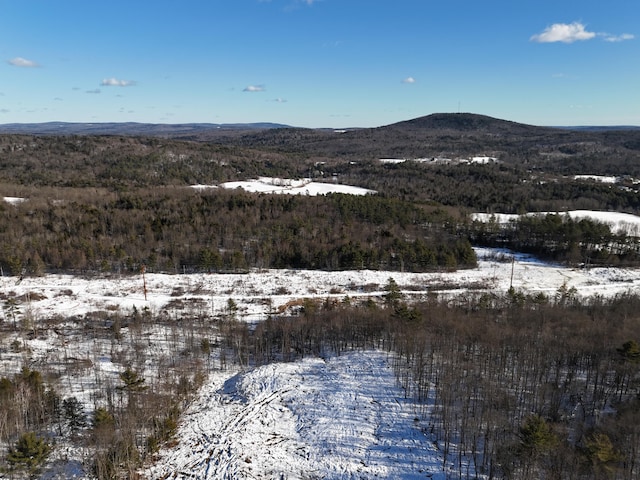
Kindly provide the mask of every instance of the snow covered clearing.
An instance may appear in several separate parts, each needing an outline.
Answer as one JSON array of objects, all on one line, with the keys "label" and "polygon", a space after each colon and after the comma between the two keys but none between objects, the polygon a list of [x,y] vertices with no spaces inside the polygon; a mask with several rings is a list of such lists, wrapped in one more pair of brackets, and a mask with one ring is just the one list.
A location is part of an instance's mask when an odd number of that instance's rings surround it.
[{"label": "snow covered clearing", "polygon": [[3,197],[3,201],[10,204],[15,205],[19,204],[27,200],[27,199],[19,197]]},{"label": "snow covered clearing", "polygon": [[66,275],[46,275],[39,277],[0,277],[0,287],[7,296],[20,299],[21,309],[35,319],[78,316],[97,311],[130,312],[134,307],[140,311],[146,308],[153,314],[164,313],[173,316],[191,312],[209,316],[224,314],[230,299],[238,306],[237,317],[250,322],[260,321],[301,299],[360,299],[381,297],[389,278],[393,278],[407,297],[419,299],[434,294],[452,297],[467,292],[506,292],[511,286],[526,293],[544,293],[552,296],[560,287],[575,288],[579,295],[588,296],[596,294],[608,296],[635,290],[640,284],[640,270],[609,267],[585,269],[570,268],[541,262],[530,256],[492,249],[475,248],[479,260],[477,269],[421,273],[362,270],[353,271],[255,270],[242,274],[146,274],[146,300],[142,276],[123,276],[85,277]]},{"label": "snow covered clearing", "polygon": [[[338,193],[356,195],[365,195],[375,193],[375,191],[363,188],[352,186],[334,183],[315,182],[310,179],[288,179],[268,177],[261,177],[257,179],[244,181],[238,181],[222,183],[220,186],[226,189],[234,189],[239,188],[248,192],[313,196],[322,195],[326,195],[330,193]],[[192,188],[202,189],[207,188],[215,188],[204,185],[194,185]]]},{"label": "snow covered clearing", "polygon": [[393,478],[397,479],[444,478],[441,455],[425,431],[427,427],[417,418],[410,401],[405,399],[383,351],[349,352],[329,359],[310,358],[294,363],[268,365],[230,378],[218,377],[207,385],[189,408],[179,432],[179,444],[176,448],[162,452],[159,464],[145,472],[150,478],[179,479],[224,479],[228,478],[283,479]]},{"label": "snow covered clearing", "polygon": [[496,162],[498,158],[487,156],[473,156],[468,158],[458,158],[454,159],[439,157],[415,158],[408,159],[406,158],[383,158],[379,159],[379,162],[385,164],[400,164],[409,161],[417,163],[442,164],[448,164],[452,163],[457,164],[480,164],[484,165]]},{"label": "snow covered clearing", "polygon": [[604,183],[609,183],[613,184],[619,182],[619,177],[613,176],[590,175],[574,175],[573,179],[580,180],[589,180]]}]

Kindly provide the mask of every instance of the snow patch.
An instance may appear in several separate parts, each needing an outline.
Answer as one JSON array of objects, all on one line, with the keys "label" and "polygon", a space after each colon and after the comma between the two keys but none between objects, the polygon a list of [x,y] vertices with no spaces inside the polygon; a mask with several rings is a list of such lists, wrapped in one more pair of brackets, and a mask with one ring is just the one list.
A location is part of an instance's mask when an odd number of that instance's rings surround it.
[{"label": "snow patch", "polygon": [[3,197],[3,199],[5,202],[13,205],[17,205],[26,201],[27,200],[26,198],[16,197]]},{"label": "snow patch", "polygon": [[179,446],[162,452],[160,462],[145,473],[149,478],[193,478],[205,479],[248,478],[264,479],[281,478],[295,479],[310,478],[421,478],[444,479],[442,454],[435,447],[422,422],[414,413],[412,402],[405,399],[384,352],[371,351],[350,353],[328,359],[308,358],[298,362],[270,364],[226,379],[222,374],[203,389],[198,399],[191,405],[178,435]]},{"label": "snow patch", "polygon": [[[256,179],[244,181],[223,182],[220,186],[226,189],[234,189],[239,188],[248,192],[277,194],[306,195],[310,196],[325,195],[332,193],[338,193],[356,195],[364,195],[377,193],[373,190],[353,186],[334,183],[315,182],[310,179],[291,179],[268,177],[260,177]],[[203,189],[208,187],[205,185],[195,185],[191,188]]]}]

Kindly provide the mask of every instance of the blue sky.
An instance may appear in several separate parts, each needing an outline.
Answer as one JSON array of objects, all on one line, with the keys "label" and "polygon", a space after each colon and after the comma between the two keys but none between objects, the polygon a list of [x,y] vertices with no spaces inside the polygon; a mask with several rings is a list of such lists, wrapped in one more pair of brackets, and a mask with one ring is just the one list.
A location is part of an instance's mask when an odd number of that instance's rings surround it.
[{"label": "blue sky", "polygon": [[224,123],[269,121],[307,127],[367,127],[384,125],[437,112],[472,112],[535,125],[640,125],[640,2],[636,0],[447,0],[112,0],[105,2],[81,0],[0,0],[0,123],[62,121],[91,122]]}]

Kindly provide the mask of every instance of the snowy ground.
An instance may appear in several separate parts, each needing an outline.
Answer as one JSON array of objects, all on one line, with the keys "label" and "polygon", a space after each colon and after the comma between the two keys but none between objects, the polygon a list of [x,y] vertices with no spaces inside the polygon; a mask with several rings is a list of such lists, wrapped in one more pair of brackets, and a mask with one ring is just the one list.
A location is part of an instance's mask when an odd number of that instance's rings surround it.
[{"label": "snowy ground", "polygon": [[[376,193],[375,191],[363,188],[347,185],[335,183],[315,182],[310,179],[290,179],[267,177],[260,177],[257,179],[222,183],[220,186],[227,189],[233,189],[240,188],[249,192],[296,195],[306,195],[310,196],[325,195],[331,193],[338,193],[356,195],[363,195]],[[201,185],[194,185],[192,188],[200,189],[215,188],[213,186]]]},{"label": "snowy ground", "polygon": [[407,479],[444,478],[441,456],[424,431],[425,427],[417,418],[409,401],[405,400],[383,352],[353,352],[326,360],[314,358],[294,363],[267,365],[230,378],[218,377],[207,385],[185,415],[177,448],[163,452],[157,465],[144,473],[150,478],[185,479],[189,478],[208,479]]},{"label": "snowy ground", "polygon": [[[58,275],[24,278],[0,277],[0,288],[6,298],[16,298],[21,316],[28,316],[39,328],[38,335],[21,337],[21,351],[15,354],[3,347],[0,353],[0,370],[3,376],[18,370],[27,356],[30,366],[49,365],[59,373],[64,396],[77,395],[89,412],[103,401],[94,383],[96,377],[115,386],[125,358],[149,378],[160,375],[160,365],[188,347],[187,323],[175,322],[144,326],[151,331],[122,328],[123,341],[103,329],[87,340],[82,330],[90,324],[83,316],[91,312],[120,312],[125,318],[134,308],[167,318],[206,318],[192,323],[196,340],[209,334],[207,319],[226,313],[230,299],[238,306],[237,318],[257,322],[304,298],[344,300],[371,297],[379,301],[391,276],[401,288],[408,301],[434,294],[450,298],[471,293],[505,293],[511,284],[515,289],[532,294],[542,292],[552,297],[562,289],[575,288],[577,296],[611,296],[640,289],[640,269],[599,268],[575,269],[539,262],[535,258],[487,249],[477,249],[479,267],[455,272],[415,273],[368,271],[325,272],[292,270],[263,270],[242,274],[146,275],[147,296],[146,300],[142,276],[83,277]],[[175,448],[162,452],[155,467],[144,472],[144,478],[262,479],[443,478],[442,459],[431,438],[423,432],[428,418],[418,420],[404,397],[382,352],[356,352],[333,358],[310,358],[291,364],[274,364],[243,372],[209,369],[210,379],[190,407],[181,424]],[[57,321],[57,328],[47,328],[47,318],[74,319]],[[7,308],[3,308],[4,322],[12,322]]]},{"label": "snowy ground", "polygon": [[15,277],[0,277],[0,289],[6,295],[21,298],[21,309],[37,320],[57,316],[80,316],[92,311],[129,312],[135,307],[140,311],[146,307],[154,314],[163,313],[178,315],[189,312],[212,316],[226,312],[230,298],[238,307],[238,317],[251,322],[263,320],[270,314],[281,312],[287,305],[303,298],[322,300],[328,298],[339,300],[382,296],[389,278],[393,278],[409,298],[437,294],[450,296],[469,291],[506,292],[511,286],[526,293],[544,293],[552,296],[562,287],[575,288],[579,296],[590,296],[596,294],[608,296],[623,292],[636,290],[640,285],[640,269],[604,268],[578,269],[543,263],[525,255],[515,255],[515,263],[511,263],[512,253],[476,248],[479,260],[478,268],[453,272],[417,273],[362,270],[333,272],[298,270],[257,270],[244,274],[194,274],[190,275],[146,274],[145,278],[147,290],[146,300],[142,276],[83,277],[63,275],[47,275],[40,277],[28,277],[20,281]]}]

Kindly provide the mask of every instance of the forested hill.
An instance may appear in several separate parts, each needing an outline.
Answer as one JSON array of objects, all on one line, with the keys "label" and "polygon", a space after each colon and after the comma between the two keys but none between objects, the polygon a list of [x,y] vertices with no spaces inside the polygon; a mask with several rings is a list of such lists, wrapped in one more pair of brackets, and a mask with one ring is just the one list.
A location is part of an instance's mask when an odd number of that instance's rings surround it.
[{"label": "forested hill", "polygon": [[315,130],[294,128],[258,130],[237,135],[217,135],[215,142],[282,151],[292,151],[309,156],[334,158],[338,157],[356,160],[382,158],[457,158],[478,155],[489,155],[507,163],[545,169],[562,169],[566,164],[578,166],[583,169],[588,169],[600,162],[621,166],[631,163],[640,155],[640,130],[627,128],[609,129],[552,128],[527,125],[476,114],[462,113],[458,114],[434,114],[377,128],[351,129],[344,131]]},{"label": "forested hill", "polygon": [[438,113],[396,123],[380,128],[390,130],[400,130],[420,132],[429,132],[433,134],[439,132],[457,133],[461,132],[494,135],[543,135],[556,132],[555,128],[530,125],[495,118],[488,116],[468,113],[462,114]]},{"label": "forested hill", "polygon": [[52,135],[128,135],[164,137],[168,138],[203,135],[211,131],[218,131],[226,133],[241,131],[245,132],[260,129],[283,128],[288,125],[264,122],[260,123],[232,124],[200,123],[174,124],[157,124],[132,122],[116,123],[112,122],[104,123],[51,122],[50,122],[44,123],[13,123],[0,125],[0,134]]},{"label": "forested hill", "polygon": [[640,129],[628,127],[568,127],[557,128],[528,125],[472,113],[437,113],[375,128],[351,128],[343,130],[297,128],[275,123],[225,124],[194,123],[188,124],[96,123],[72,123],[54,122],[39,124],[0,124],[0,134],[58,135],[81,135],[141,136],[204,142],[293,153],[307,157],[347,159],[456,157],[474,155],[486,155],[498,158],[502,161],[542,168],[556,168],[566,162],[588,166],[602,160],[618,165],[627,164],[640,154]]}]

